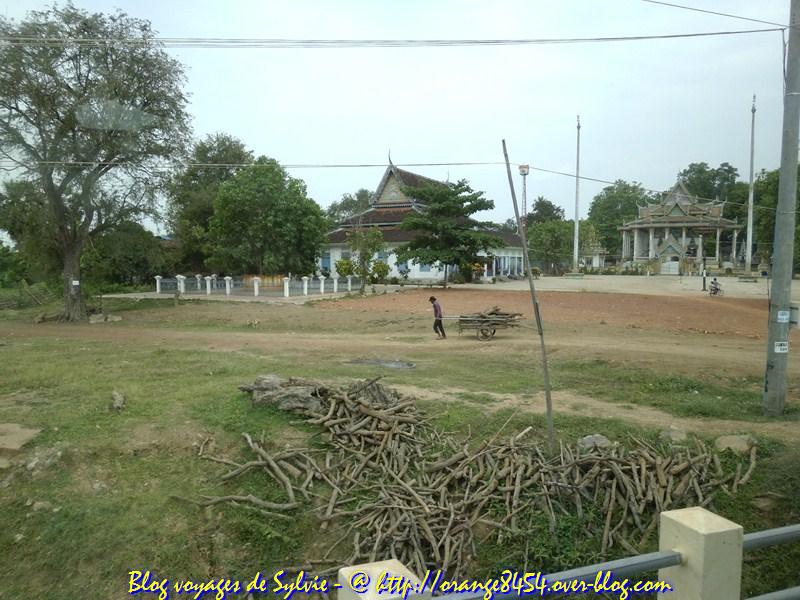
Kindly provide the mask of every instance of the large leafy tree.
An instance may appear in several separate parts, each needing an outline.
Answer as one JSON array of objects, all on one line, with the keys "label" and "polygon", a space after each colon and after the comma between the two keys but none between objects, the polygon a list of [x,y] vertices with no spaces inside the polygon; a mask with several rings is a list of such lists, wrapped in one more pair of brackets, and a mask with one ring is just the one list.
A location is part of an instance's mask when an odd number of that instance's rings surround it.
[{"label": "large leafy tree", "polygon": [[[773,250],[774,235],[779,186],[780,173],[777,169],[772,171],[762,171],[755,180],[754,187],[754,238],[757,243],[757,259],[769,262],[772,256]],[[800,222],[797,227],[794,246],[794,258],[795,268],[800,267]],[[796,209],[800,211],[800,190],[799,188]],[[798,175],[800,178],[800,166],[798,166]]]},{"label": "large leafy tree", "polygon": [[93,238],[84,254],[82,264],[87,279],[96,284],[110,283],[132,285],[139,285],[145,282],[152,282],[152,277],[163,272],[168,264],[168,257],[159,239],[136,222],[125,222],[106,232]]},{"label": "large leafy tree", "polygon": [[332,203],[326,210],[326,215],[334,224],[339,223],[347,219],[365,211],[369,208],[371,198],[373,193],[367,189],[361,188],[354,194],[347,193],[343,195],[340,201]]},{"label": "large leafy tree", "polygon": [[313,270],[326,233],[326,220],[320,207],[307,196],[305,182],[292,178],[275,160],[261,156],[252,165],[241,170],[229,181],[222,184],[214,203],[214,213],[210,220],[210,238],[212,249],[210,266],[227,271],[259,273],[307,273]]},{"label": "large leafy tree", "polygon": [[60,245],[53,235],[56,225],[53,221],[53,215],[48,211],[45,195],[33,181],[9,181],[4,183],[0,196],[0,229],[4,230],[14,243],[16,249],[25,264],[28,275],[37,280],[51,280],[57,277],[62,264]]},{"label": "large leafy tree", "polygon": [[[574,230],[574,221],[554,220],[549,220],[533,224],[527,231],[530,251],[532,259],[540,263],[546,272],[555,272],[563,265],[569,263],[573,256]],[[600,243],[598,233],[595,227],[591,222],[581,221],[579,231],[579,246],[581,255],[589,253]]]},{"label": "large leafy tree", "polygon": [[209,226],[213,211],[214,202],[221,184],[233,178],[243,165],[253,163],[253,155],[240,140],[225,133],[216,133],[196,143],[192,149],[188,165],[177,174],[171,182],[169,188],[169,220],[171,229],[179,245],[179,268],[201,272],[210,254]]},{"label": "large leafy tree", "polygon": [[724,201],[729,190],[736,182],[738,172],[736,168],[726,162],[721,163],[718,168],[712,168],[705,162],[689,164],[687,168],[678,173],[678,180],[684,183],[690,193],[704,199],[711,200],[718,198]]},{"label": "large leafy tree", "polygon": [[0,18],[0,36],[7,40],[0,47],[0,154],[42,193],[42,203],[30,201],[29,210],[41,212],[40,221],[58,249],[64,293],[64,318],[77,321],[87,315],[79,284],[81,255],[90,236],[155,209],[156,193],[162,185],[157,163],[182,154],[189,131],[182,85],[184,78],[182,66],[161,49],[148,22],[119,13],[111,15],[87,12],[69,5],[31,13],[20,23]]},{"label": "large leafy tree", "polygon": [[588,220],[595,228],[600,242],[610,255],[619,255],[621,251],[621,235],[617,228],[625,222],[638,217],[638,206],[643,205],[650,197],[647,191],[637,182],[627,182],[623,180],[617,180],[614,184],[606,187],[593,198],[588,214]]},{"label": "large leafy tree", "polygon": [[550,221],[563,221],[565,216],[564,209],[556,205],[543,196],[538,196],[533,203],[530,211],[526,216],[526,226],[530,227],[535,224]]},{"label": "large leafy tree", "polygon": [[414,197],[427,207],[421,212],[410,212],[401,224],[402,229],[417,232],[417,238],[397,250],[398,260],[412,260],[418,263],[427,264],[438,263],[445,266],[445,285],[447,281],[447,266],[456,264],[468,269],[478,258],[478,252],[487,252],[504,244],[497,236],[488,230],[492,224],[474,220],[471,216],[480,211],[493,209],[494,205],[492,200],[483,197],[483,192],[475,192],[464,179],[456,183],[432,184],[417,188],[407,188],[402,191],[410,197]]},{"label": "large leafy tree", "polygon": [[545,272],[552,273],[558,270],[562,264],[572,258],[573,230],[573,223],[569,221],[562,221],[552,220],[537,223],[528,228],[527,232],[530,245],[531,258],[542,265]]}]

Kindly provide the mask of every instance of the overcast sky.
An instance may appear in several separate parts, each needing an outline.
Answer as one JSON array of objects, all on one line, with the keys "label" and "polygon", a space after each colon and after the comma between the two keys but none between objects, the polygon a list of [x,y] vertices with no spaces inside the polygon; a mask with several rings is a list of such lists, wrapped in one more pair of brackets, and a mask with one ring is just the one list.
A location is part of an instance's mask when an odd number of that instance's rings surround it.
[{"label": "overcast sky", "polygon": [[[743,180],[748,178],[751,97],[757,95],[755,170],[779,167],[782,104],[782,44],[780,32],[731,36],[591,44],[484,47],[309,49],[169,49],[186,66],[195,138],[222,131],[240,138],[248,148],[287,164],[386,163],[389,150],[394,164],[488,161],[502,161],[501,139],[506,138],[512,162],[575,173],[576,115],[581,117],[581,175],[607,180],[637,180],[648,188],[663,190],[673,185],[677,172],[692,162],[733,163]],[[378,39],[559,38],[653,35],[768,28],[772,26],[630,0],[408,0],[391,2],[372,0],[284,0],[77,0],[75,5],[94,11],[122,10],[150,21],[161,37]],[[306,181],[310,196],[324,207],[361,187],[375,189],[383,168],[291,169],[291,174]],[[496,209],[483,217],[501,222],[513,214],[504,166],[408,167],[412,170],[440,180],[465,178],[495,202]],[[789,0],[673,0],[696,7],[782,23],[788,22]],[[574,215],[575,179],[534,171],[528,178],[528,200],[542,194]],[[49,2],[34,0],[0,0],[0,9],[8,17],[21,18],[29,8],[45,8]],[[581,181],[581,218],[604,184]],[[522,185],[514,169],[518,195]]]}]

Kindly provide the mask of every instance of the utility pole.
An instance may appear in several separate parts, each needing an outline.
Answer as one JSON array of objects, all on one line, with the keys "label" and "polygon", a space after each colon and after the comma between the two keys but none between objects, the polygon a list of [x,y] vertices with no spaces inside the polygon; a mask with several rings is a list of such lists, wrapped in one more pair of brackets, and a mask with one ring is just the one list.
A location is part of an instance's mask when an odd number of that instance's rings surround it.
[{"label": "utility pole", "polygon": [[[750,176],[749,183],[748,202],[746,248],[745,273],[749,275],[752,269],[753,220],[754,184],[754,132],[756,108],[756,96],[754,95],[751,111],[752,115],[751,120],[750,160]],[[735,266],[735,255],[733,258]]]},{"label": "utility pole", "polygon": [[576,161],[576,170],[575,205],[574,237],[573,242],[573,272],[578,272],[579,268],[579,209],[580,157],[580,131],[581,127],[579,114],[577,120],[577,138]]},{"label": "utility pole", "polygon": [[787,384],[787,370],[789,346],[790,311],[793,252],[797,199],[798,155],[798,139],[800,135],[800,0],[791,0],[784,100],[782,146],[778,198],[776,211],[772,276],[772,291],[769,303],[769,321],[766,364],[762,408],[766,416],[779,416],[783,414]]},{"label": "utility pole", "polygon": [[526,185],[526,179],[529,172],[529,164],[521,164],[519,167],[519,172],[522,178],[522,204],[521,219],[518,224],[519,234],[525,237],[526,233],[527,214]]}]

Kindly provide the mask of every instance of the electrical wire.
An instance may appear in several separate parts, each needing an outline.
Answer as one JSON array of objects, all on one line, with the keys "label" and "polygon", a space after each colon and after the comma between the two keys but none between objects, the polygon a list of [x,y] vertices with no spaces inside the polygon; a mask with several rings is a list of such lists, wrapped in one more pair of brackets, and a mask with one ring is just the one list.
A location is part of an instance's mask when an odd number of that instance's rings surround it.
[{"label": "electrical wire", "polygon": [[658,0],[639,0],[647,3],[681,9],[696,12],[731,18],[758,23],[778,26],[782,28],[791,28],[790,25],[764,20],[752,18],[734,14],[715,11],[689,6],[671,3]]},{"label": "electrical wire", "polygon": [[[183,168],[247,168],[272,167],[274,164],[244,163],[211,163],[189,162],[169,165],[165,164],[148,168],[152,170],[168,171]],[[345,168],[386,168],[391,165],[384,163],[300,163],[296,164],[279,164],[283,169],[322,169]],[[421,162],[392,164],[397,167],[483,166],[505,166],[505,162],[499,161],[461,161],[457,162]],[[74,167],[79,166],[97,166],[111,163],[84,161],[41,161],[24,165],[5,159],[0,159],[0,169],[4,168],[2,163],[6,162],[12,169],[25,167],[30,168],[34,165]],[[533,166],[529,166],[530,170],[567,177],[575,179],[577,174],[568,172]],[[600,183],[613,185],[620,179],[613,180],[581,175],[577,179]],[[725,201],[697,196],[693,196],[698,200],[706,202],[722,202],[736,206],[747,206],[746,202]],[[654,194],[663,194],[664,191],[640,186],[642,191]],[[754,205],[754,210],[764,210],[777,211],[776,207]],[[133,163],[119,162],[117,166],[138,166]],[[800,211],[790,211],[785,214],[796,214]],[[512,163],[518,167],[520,163]]]},{"label": "electrical wire", "polygon": [[12,36],[0,36],[0,45],[60,47],[73,46],[104,46],[108,45],[137,46],[160,44],[167,48],[181,48],[310,49],[363,48],[402,48],[479,46],[483,47],[594,43],[604,43],[695,38],[763,33],[780,31],[787,26],[775,28],[650,35],[572,38],[522,38],[500,39],[338,39],[202,38],[173,38],[163,37],[141,38],[99,38]]}]

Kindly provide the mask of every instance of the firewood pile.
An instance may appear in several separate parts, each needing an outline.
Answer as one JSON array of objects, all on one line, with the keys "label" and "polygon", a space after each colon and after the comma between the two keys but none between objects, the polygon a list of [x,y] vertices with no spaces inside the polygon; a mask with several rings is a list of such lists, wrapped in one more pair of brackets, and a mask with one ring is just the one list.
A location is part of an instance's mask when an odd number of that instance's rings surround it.
[{"label": "firewood pile", "polygon": [[659,511],[695,505],[708,506],[719,493],[733,494],[750,479],[756,464],[756,448],[752,449],[748,467],[740,462],[734,472],[726,472],[718,455],[698,440],[683,445],[653,444],[631,436],[630,445],[586,449],[562,443],[557,454],[548,457],[529,439],[532,428],[510,433],[503,427],[489,440],[459,439],[432,426],[411,400],[372,380],[340,388],[305,379],[282,380],[268,375],[240,389],[251,392],[254,404],[270,403],[302,415],[304,422],[321,427],[326,434],[320,447],[272,449],[246,432],[242,435],[252,456],[244,463],[203,455],[229,467],[220,480],[230,483],[245,472],[257,469],[285,491],[285,502],[270,502],[251,495],[207,496],[193,502],[204,506],[226,502],[258,511],[270,519],[287,520],[302,509],[316,511],[322,530],[330,530],[332,542],[320,562],[352,564],[395,558],[420,574],[428,568],[443,568],[452,578],[466,575],[479,545],[494,537],[498,541],[529,532],[531,515],[544,514],[552,532],[561,516],[584,515],[587,511],[605,516],[594,529],[587,527],[586,536],[601,538],[602,553],[617,546],[629,553],[638,553],[656,531]]},{"label": "firewood pile", "polygon": [[473,313],[463,314],[458,317],[459,323],[463,326],[476,325],[487,326],[509,326],[515,324],[523,314],[521,313],[512,313],[501,310],[497,305],[479,312]]}]

